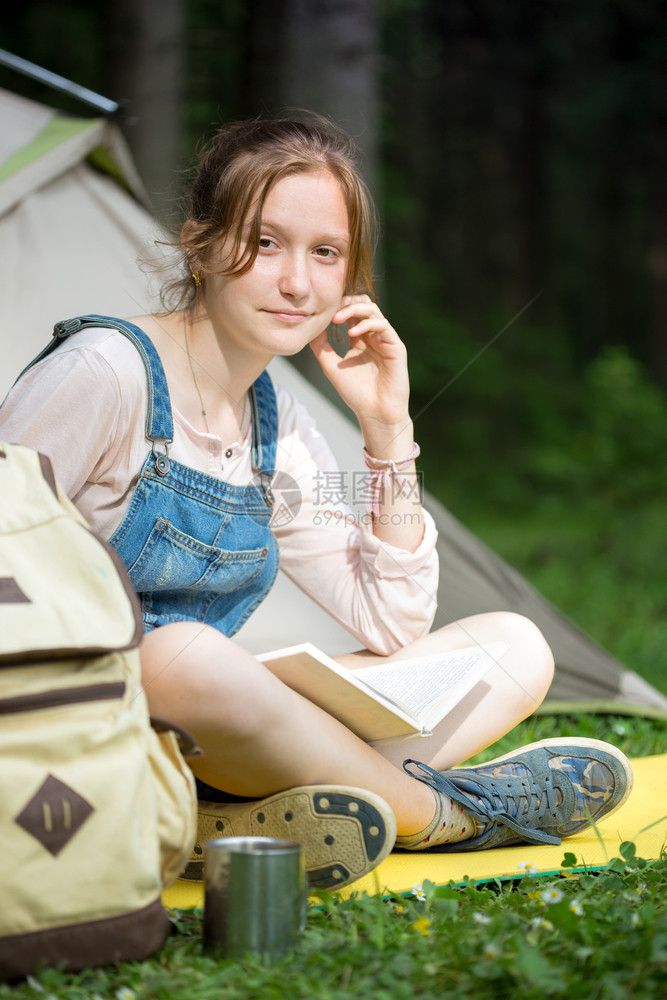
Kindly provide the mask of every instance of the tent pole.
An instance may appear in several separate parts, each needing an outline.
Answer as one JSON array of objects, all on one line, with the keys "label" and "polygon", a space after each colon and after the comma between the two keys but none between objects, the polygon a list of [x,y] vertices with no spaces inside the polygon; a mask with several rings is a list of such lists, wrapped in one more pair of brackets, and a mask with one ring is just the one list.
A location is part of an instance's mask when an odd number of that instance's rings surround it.
[{"label": "tent pole", "polygon": [[4,65],[57,90],[67,93],[97,109],[110,117],[116,117],[124,110],[121,104],[106,98],[61,76],[43,68],[22,58],[0,49],[0,65]]}]

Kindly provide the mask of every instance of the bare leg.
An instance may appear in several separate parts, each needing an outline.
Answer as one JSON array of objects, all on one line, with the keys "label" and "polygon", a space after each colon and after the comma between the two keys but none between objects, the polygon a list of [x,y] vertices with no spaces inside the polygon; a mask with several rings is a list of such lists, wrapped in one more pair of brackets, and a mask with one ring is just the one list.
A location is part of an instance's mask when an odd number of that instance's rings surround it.
[{"label": "bare leg", "polygon": [[205,754],[193,763],[195,774],[214,786],[236,794],[259,798],[298,785],[341,784],[369,790],[381,796],[395,812],[399,834],[417,833],[433,819],[436,803],[431,789],[402,772],[330,716],[282,684],[257,660],[211,627],[187,623],[166,625],[146,635],[141,649],[143,681],[151,713],[180,724],[192,732]]},{"label": "bare leg", "polygon": [[406,757],[413,757],[429,764],[437,770],[445,770],[456,766],[497,740],[534,711],[544,698],[553,675],[553,656],[539,629],[525,617],[511,613],[500,612],[469,617],[435,631],[388,657],[375,656],[367,651],[345,655],[336,659],[352,668],[444,651],[501,639],[510,647],[500,661],[428,738],[380,748],[379,752],[399,768]]}]

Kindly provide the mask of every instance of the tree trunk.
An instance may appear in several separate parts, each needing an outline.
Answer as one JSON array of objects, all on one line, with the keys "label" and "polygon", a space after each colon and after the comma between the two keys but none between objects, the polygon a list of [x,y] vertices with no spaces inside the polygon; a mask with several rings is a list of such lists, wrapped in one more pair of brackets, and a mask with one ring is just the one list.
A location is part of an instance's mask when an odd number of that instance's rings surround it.
[{"label": "tree trunk", "polygon": [[[255,106],[249,113],[274,113],[288,114],[304,109],[325,115],[343,127],[359,146],[362,156],[362,173],[374,196],[378,197],[377,159],[379,102],[377,75],[377,57],[378,37],[376,0],[280,0],[272,3],[259,0],[253,4],[251,36],[252,55],[249,80]],[[300,371],[330,397],[340,403],[309,349],[292,359]]]},{"label": "tree trunk", "polygon": [[647,214],[650,221],[649,243],[647,257],[650,303],[648,340],[650,364],[653,374],[663,387],[667,388],[667,300],[667,197],[665,193],[665,177],[667,173],[667,141],[665,129],[667,123],[663,123],[663,129],[656,129],[651,141],[647,165]]},{"label": "tree trunk", "polygon": [[157,216],[165,218],[173,209],[175,196],[178,190],[178,172],[182,158],[182,107],[184,48],[183,0],[114,0],[108,3],[106,21],[110,34],[108,76],[110,97],[129,101],[129,115],[136,123],[126,125],[124,130],[141,176],[153,201]]}]

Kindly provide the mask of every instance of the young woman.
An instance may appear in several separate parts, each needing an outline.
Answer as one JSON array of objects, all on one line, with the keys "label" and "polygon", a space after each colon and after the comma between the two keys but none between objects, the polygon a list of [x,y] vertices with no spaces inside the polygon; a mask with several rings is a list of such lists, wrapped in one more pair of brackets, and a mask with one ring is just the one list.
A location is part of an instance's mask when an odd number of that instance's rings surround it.
[{"label": "young woman", "polygon": [[[520,616],[500,612],[471,617],[431,632],[438,579],[434,523],[414,498],[415,457],[405,346],[372,298],[371,210],[348,137],[326,120],[242,122],[222,128],[201,158],[180,240],[183,275],[168,287],[168,310],[124,322],[95,316],[57,325],[56,338],[18,381],[0,412],[0,437],[47,452],[64,487],[95,530],[109,538],[124,560],[142,603],[146,628],[142,651],[144,683],[151,711],[191,730],[205,753],[193,765],[201,793],[200,836],[253,833],[302,839],[312,884],[339,886],[373,868],[396,843],[406,849],[470,850],[523,841],[553,843],[620,807],[633,783],[627,759],[612,746],[590,740],[546,741],[479,768],[451,769],[511,729],[543,700],[553,673],[552,655],[536,626]],[[281,568],[355,636],[363,648],[338,659],[350,668],[503,639],[509,649],[457,709],[416,750],[423,764],[402,769],[404,746],[378,751],[282,683],[231,638],[271,588],[280,562]],[[275,388],[265,369],[274,355],[291,356],[307,345],[358,422],[365,442],[360,464],[371,480],[371,513],[363,524],[337,499],[324,517],[318,482],[336,469],[330,449],[307,413],[287,390]],[[289,476],[299,486],[292,517],[272,520],[273,475]],[[342,359],[328,343],[326,330],[332,324],[349,332],[350,348]]]}]

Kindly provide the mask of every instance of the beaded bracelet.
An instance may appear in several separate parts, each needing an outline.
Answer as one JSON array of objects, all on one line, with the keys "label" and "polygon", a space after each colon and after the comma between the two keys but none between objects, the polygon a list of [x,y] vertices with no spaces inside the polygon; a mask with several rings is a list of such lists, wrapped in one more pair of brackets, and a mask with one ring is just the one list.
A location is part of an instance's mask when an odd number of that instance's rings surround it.
[{"label": "beaded bracelet", "polygon": [[420,453],[419,445],[414,441],[411,455],[407,458],[400,460],[387,460],[377,459],[369,455],[365,447],[363,449],[365,464],[370,471],[369,492],[367,502],[367,510],[375,515],[379,514],[379,502],[381,491],[394,476],[401,487],[407,480],[400,474],[413,463]]}]

